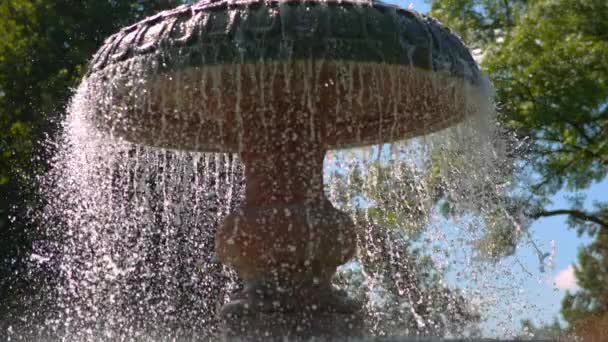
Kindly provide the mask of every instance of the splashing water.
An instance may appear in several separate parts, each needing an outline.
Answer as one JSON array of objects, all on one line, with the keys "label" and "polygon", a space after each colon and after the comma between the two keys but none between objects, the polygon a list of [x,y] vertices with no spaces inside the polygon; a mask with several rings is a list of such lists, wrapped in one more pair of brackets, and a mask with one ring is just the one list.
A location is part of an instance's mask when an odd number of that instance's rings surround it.
[{"label": "splashing water", "polygon": [[[346,151],[336,151],[327,159],[331,170],[327,175],[330,197],[341,209],[350,213],[361,230],[359,241],[360,253],[355,267],[343,270],[349,278],[359,266],[364,278],[357,283],[360,298],[367,302],[369,317],[376,335],[440,336],[479,336],[481,326],[498,326],[482,333],[506,338],[516,333],[513,328],[514,313],[527,305],[514,299],[520,296],[521,285],[528,275],[518,272],[518,258],[501,259],[500,256],[512,254],[523,234],[521,209],[511,203],[513,164],[504,156],[509,140],[500,136],[493,121],[490,93],[482,93],[467,96],[467,119],[462,124],[425,137],[401,142]],[[383,304],[377,292],[390,300]],[[527,307],[526,312],[534,311],[534,307]]]},{"label": "splashing water", "polygon": [[[216,261],[212,253],[214,233],[219,222],[240,199],[242,192],[241,167],[234,156],[221,154],[200,154],[152,149],[116,141],[91,128],[79,115],[72,112],[66,123],[66,139],[50,178],[57,182],[48,190],[52,199],[47,211],[60,224],[49,234],[61,242],[59,266],[61,282],[57,290],[59,315],[56,319],[60,333],[74,340],[87,340],[102,336],[111,340],[121,337],[187,335],[194,330],[202,340],[217,331],[216,312],[236,285],[233,274]],[[73,108],[79,108],[77,95]]]},{"label": "splashing water", "polygon": [[[102,80],[90,79],[83,82],[71,104],[53,169],[45,178],[44,189],[49,201],[44,214],[50,239],[36,254],[52,262],[59,275],[49,290],[55,298],[54,312],[39,335],[58,336],[69,341],[185,338],[205,340],[219,336],[218,310],[241,285],[235,273],[220,264],[213,255],[215,231],[226,215],[241,201],[244,193],[243,168],[236,154],[183,152],[133,145],[96,128],[94,118],[101,109],[110,110],[112,93]],[[524,304],[514,300],[526,275],[516,271],[512,258],[487,263],[487,259],[512,252],[523,233],[519,211],[510,203],[512,162],[505,157],[508,141],[500,136],[493,121],[490,86],[477,91],[463,83],[465,121],[455,126],[418,139],[328,153],[325,162],[325,192],[335,206],[349,213],[358,227],[358,256],[338,272],[336,283],[364,303],[371,335],[446,336],[473,336],[478,333],[479,321],[493,320],[498,327],[508,326],[513,312]],[[190,90],[190,81],[185,80],[160,101],[181,101],[181,89]],[[368,84],[365,93],[383,96],[385,84]],[[239,114],[241,93],[255,90],[235,88],[234,111]],[[129,95],[135,100],[141,90],[134,75]],[[202,98],[211,98],[215,90],[202,88]],[[353,84],[348,73],[337,84]],[[358,94],[346,93],[343,99],[356,99]],[[297,98],[310,99],[316,94],[299,94]],[[221,74],[214,74],[216,84],[222,84]],[[315,92],[317,88],[303,86],[304,91]]]}]

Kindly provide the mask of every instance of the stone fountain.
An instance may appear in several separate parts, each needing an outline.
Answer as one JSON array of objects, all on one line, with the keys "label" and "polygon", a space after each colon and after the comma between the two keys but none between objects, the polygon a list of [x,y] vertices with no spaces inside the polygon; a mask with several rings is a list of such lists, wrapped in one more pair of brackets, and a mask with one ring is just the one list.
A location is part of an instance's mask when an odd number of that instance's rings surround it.
[{"label": "stone fountain", "polygon": [[356,229],[348,215],[334,208],[323,192],[323,162],[326,151],[405,139],[437,131],[462,121],[466,114],[466,91],[484,86],[481,75],[469,51],[455,34],[433,19],[411,11],[375,1],[310,1],[205,0],[161,13],[126,28],[108,38],[93,59],[87,77],[94,93],[102,95],[92,119],[100,129],[131,142],[177,150],[238,153],[245,166],[246,193],[244,203],[227,217],[216,235],[216,253],[220,260],[236,269],[245,284],[244,290],[221,309],[227,336],[257,339],[275,337],[356,336],[362,323],[357,314],[358,306],[332,287],[331,280],[338,266],[345,263],[356,254]]}]

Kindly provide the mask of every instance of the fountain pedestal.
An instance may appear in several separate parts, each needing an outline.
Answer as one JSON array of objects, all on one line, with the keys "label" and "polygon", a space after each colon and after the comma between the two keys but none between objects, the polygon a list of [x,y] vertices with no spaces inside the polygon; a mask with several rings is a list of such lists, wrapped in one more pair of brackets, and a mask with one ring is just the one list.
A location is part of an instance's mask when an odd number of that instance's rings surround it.
[{"label": "fountain pedestal", "polygon": [[[356,237],[354,224],[347,214],[335,209],[323,193],[322,169],[325,152],[317,143],[302,138],[294,132],[293,139],[268,139],[240,154],[245,165],[246,191],[244,204],[226,218],[216,237],[216,251],[221,261],[234,267],[245,283],[245,289],[221,310],[226,321],[228,333],[254,335],[258,333],[285,336],[287,332],[313,334],[334,331],[335,323],[323,326],[336,319],[347,326],[353,323],[357,306],[347,299],[346,295],[334,289],[330,281],[338,266],[346,262],[354,256],[356,248]],[[326,315],[334,315],[334,319],[327,319]]]}]

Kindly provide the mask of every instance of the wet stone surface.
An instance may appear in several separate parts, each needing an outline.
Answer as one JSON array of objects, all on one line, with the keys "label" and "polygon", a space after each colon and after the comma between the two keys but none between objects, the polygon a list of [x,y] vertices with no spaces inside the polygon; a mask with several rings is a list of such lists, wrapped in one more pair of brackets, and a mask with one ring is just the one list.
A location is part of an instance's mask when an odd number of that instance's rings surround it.
[{"label": "wet stone surface", "polygon": [[473,83],[479,83],[481,74],[469,51],[459,37],[437,21],[413,11],[373,1],[287,1],[201,1],[195,4],[160,13],[124,29],[107,39],[92,61],[90,73],[94,73],[112,65],[142,56],[151,55],[162,66],[158,71],[164,72],[193,66],[244,63],[257,61],[315,59],[386,63],[394,65],[408,65],[427,70],[444,72]]}]

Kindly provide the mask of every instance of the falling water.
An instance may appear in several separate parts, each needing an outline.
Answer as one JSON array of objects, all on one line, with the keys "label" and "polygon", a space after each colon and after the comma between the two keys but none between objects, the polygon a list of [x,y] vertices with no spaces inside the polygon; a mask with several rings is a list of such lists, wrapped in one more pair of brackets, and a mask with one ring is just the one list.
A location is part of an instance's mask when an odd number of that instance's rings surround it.
[{"label": "falling water", "polygon": [[[90,121],[90,93],[85,82],[73,100],[64,128],[60,151],[46,180],[49,203],[45,213],[49,223],[49,234],[59,246],[52,256],[59,270],[59,285],[56,290],[56,315],[46,323],[53,333],[70,340],[183,337],[205,339],[218,332],[217,311],[239,285],[235,274],[214,260],[213,249],[215,230],[226,214],[239,203],[244,191],[242,169],[236,154],[181,152],[134,145],[97,130]],[[506,292],[517,291],[517,274],[506,274],[511,265],[481,262],[481,256],[501,252],[483,248],[496,241],[486,239],[497,229],[507,234],[502,241],[509,247],[517,242],[518,213],[508,211],[509,173],[503,152],[505,141],[498,138],[488,115],[488,94],[477,94],[478,98],[470,97],[469,114],[462,124],[426,137],[389,144],[332,152],[325,158],[326,193],[337,207],[350,213],[360,229],[358,257],[341,270],[336,281],[364,303],[371,323],[369,329],[375,335],[457,336],[471,334],[480,314],[485,318],[498,307],[508,313],[513,303],[496,302]],[[450,269],[458,269],[461,290],[455,290],[445,276]],[[510,278],[511,284],[499,289],[491,279],[497,275]],[[484,215],[495,215],[504,221],[499,224],[483,220]],[[42,249],[37,253],[48,256],[51,251]]]},{"label": "falling water", "polygon": [[[500,132],[494,121],[490,87],[483,92],[467,95],[467,116],[464,122],[451,128],[420,138],[346,151],[334,151],[326,160],[326,180],[329,196],[339,208],[350,213],[359,228],[359,257],[339,274],[344,287],[357,294],[360,300],[366,303],[371,329],[375,335],[442,336],[478,336],[483,333],[501,337],[509,337],[516,333],[513,328],[514,313],[523,307],[527,313],[533,312],[534,307],[517,301],[522,284],[528,275],[520,271],[518,258],[501,258],[513,254],[524,235],[522,209],[515,200],[514,163],[505,154],[513,149],[509,137]],[[494,329],[482,332],[479,327],[491,321]]]},{"label": "falling water", "polygon": [[227,154],[205,154],[170,151],[143,147],[115,140],[101,133],[82,120],[82,113],[77,94],[65,126],[65,137],[46,190],[50,199],[46,214],[56,223],[49,235],[60,242],[59,256],[60,283],[56,292],[58,313],[50,324],[61,336],[80,341],[101,338],[116,340],[126,338],[172,336],[195,336],[204,340],[217,330],[216,313],[236,285],[233,273],[223,267],[212,255],[214,232],[219,222],[240,200],[242,193],[242,169],[235,157]]},{"label": "falling water", "polygon": [[[178,151],[138,145],[122,140],[120,136],[140,137],[148,127],[161,128],[147,140],[154,146],[184,146],[189,150],[201,150],[203,144],[218,152],[227,144],[243,151],[248,123],[260,121],[258,128],[271,130],[278,115],[301,115],[308,120],[306,132],[295,132],[296,136],[317,134],[322,116],[326,114],[353,136],[349,149],[332,151],[325,158],[325,192],[336,207],[350,214],[358,227],[358,256],[341,268],[334,282],[363,303],[370,335],[447,336],[475,336],[480,321],[493,320],[497,326],[509,321],[518,301],[506,302],[500,298],[515,298],[523,277],[513,270],[513,260],[498,258],[512,252],[525,233],[519,207],[509,199],[514,191],[513,161],[506,157],[510,142],[495,126],[491,90],[486,81],[481,87],[415,68],[348,62],[260,62],[239,67],[196,67],[179,70],[170,75],[153,71],[166,67],[155,57],[138,57],[88,77],[77,90],[66,117],[52,171],[44,177],[43,188],[48,204],[43,214],[49,239],[35,250],[37,257],[58,273],[47,289],[53,299],[52,311],[38,337],[55,336],[67,341],[161,339],[177,338],[207,340],[218,335],[218,310],[241,285],[236,273],[217,262],[213,252],[215,231],[226,215],[241,202],[244,192],[243,168],[237,154]],[[367,133],[348,116],[359,108],[369,108],[373,102],[378,111],[364,113],[369,121],[378,123],[378,132]],[[256,117],[242,109],[249,100],[273,115]],[[274,100],[292,104],[293,113],[272,113]],[[130,114],[144,108],[155,116],[140,116],[148,122],[133,122]],[[332,93],[331,108],[319,108],[319,98]],[[456,126],[449,114],[461,108],[465,118]],[[327,66],[336,71],[322,84],[316,84]],[[433,131],[427,136],[385,144],[377,142],[406,138]],[[232,112],[235,119],[229,126],[218,112]],[[403,135],[408,125],[421,125],[415,130]],[[283,138],[268,133],[267,139]]]}]

